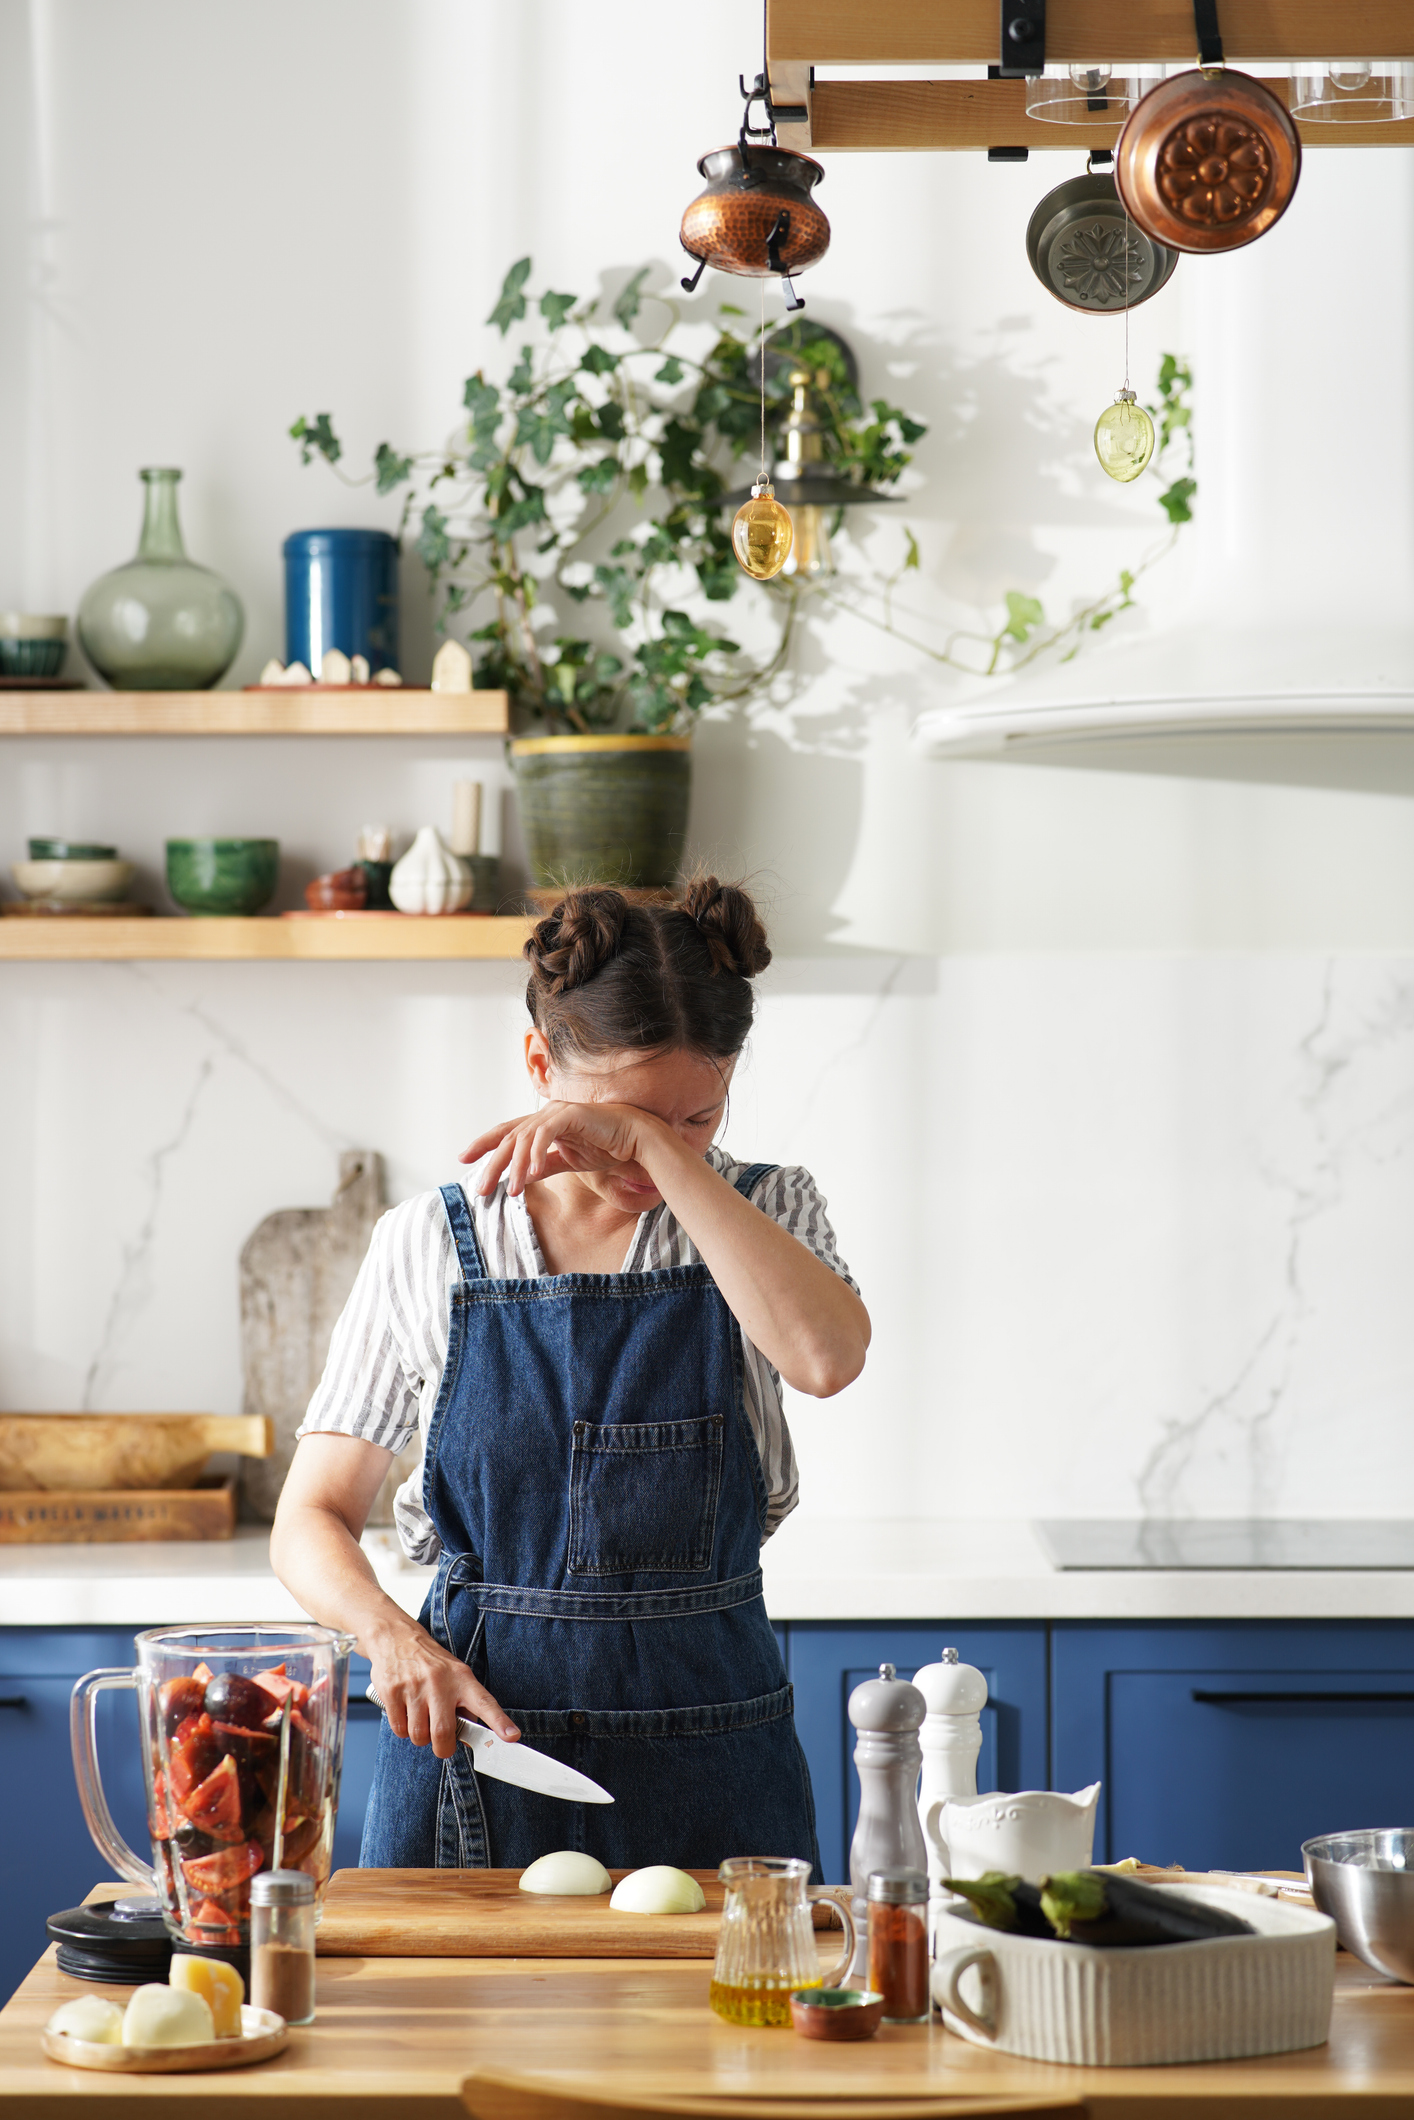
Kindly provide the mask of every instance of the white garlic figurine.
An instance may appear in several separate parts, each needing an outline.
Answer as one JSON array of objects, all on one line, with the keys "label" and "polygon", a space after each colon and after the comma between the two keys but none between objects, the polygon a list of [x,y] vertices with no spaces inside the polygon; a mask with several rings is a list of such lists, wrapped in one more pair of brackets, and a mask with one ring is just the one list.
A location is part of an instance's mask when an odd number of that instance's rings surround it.
[{"label": "white garlic figurine", "polygon": [[331,648],[323,656],[320,667],[320,681],[322,685],[344,687],[351,682],[351,660],[341,651]]},{"label": "white garlic figurine", "polygon": [[366,657],[356,653],[350,660],[350,682],[356,686],[366,686],[370,681],[370,666]]},{"label": "white garlic figurine", "polygon": [[428,825],[420,828],[409,850],[393,868],[388,886],[393,906],[404,914],[433,915],[457,912],[469,904],[473,894],[473,879],[466,865],[446,847],[435,827]]}]

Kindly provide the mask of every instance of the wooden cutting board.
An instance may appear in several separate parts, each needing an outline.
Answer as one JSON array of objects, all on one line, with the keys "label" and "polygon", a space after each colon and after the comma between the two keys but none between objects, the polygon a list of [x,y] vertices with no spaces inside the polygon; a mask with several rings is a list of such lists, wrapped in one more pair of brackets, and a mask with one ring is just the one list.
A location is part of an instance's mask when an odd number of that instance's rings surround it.
[{"label": "wooden cutting board", "polygon": [[92,1495],[108,1490],[192,1489],[212,1452],[225,1451],[256,1457],[268,1457],[273,1447],[273,1424],[261,1417],[200,1414],[158,1414],[0,1413],[0,1489],[7,1493],[42,1492]]},{"label": "wooden cutting board", "polygon": [[[549,1897],[519,1891],[520,1870],[468,1869],[344,1869],[331,1877],[316,1941],[319,1955],[366,1957],[622,1957],[711,1959],[715,1954],[724,1890],[713,1871],[693,1871],[706,1896],[708,1908],[700,1914],[641,1916],[611,1910],[608,1897]],[[626,1873],[611,1871],[615,1883]]]}]

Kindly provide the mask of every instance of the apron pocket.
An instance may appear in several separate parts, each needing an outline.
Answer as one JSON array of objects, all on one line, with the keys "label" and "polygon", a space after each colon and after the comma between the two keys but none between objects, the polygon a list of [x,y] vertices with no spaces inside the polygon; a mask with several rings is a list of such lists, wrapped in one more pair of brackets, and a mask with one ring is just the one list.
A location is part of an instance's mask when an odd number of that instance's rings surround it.
[{"label": "apron pocket", "polygon": [[704,1572],[711,1566],[723,1458],[724,1418],[716,1415],[699,1419],[651,1423],[573,1424],[568,1570],[572,1574],[622,1574],[638,1572]]}]

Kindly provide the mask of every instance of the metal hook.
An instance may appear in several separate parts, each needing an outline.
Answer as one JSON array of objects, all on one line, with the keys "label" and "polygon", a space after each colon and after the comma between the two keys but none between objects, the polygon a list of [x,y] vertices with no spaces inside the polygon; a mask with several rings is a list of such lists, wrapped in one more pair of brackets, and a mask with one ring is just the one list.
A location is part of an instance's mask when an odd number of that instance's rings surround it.
[{"label": "metal hook", "polygon": [[787,311],[798,311],[805,306],[803,299],[795,293],[788,268],[781,254],[781,245],[788,239],[790,230],[790,212],[783,207],[778,213],[766,240],[767,263],[771,272],[779,275]]},{"label": "metal hook", "polygon": [[704,256],[698,263],[695,273],[690,277],[683,277],[679,283],[685,292],[690,293],[695,291],[706,269],[707,260]]}]

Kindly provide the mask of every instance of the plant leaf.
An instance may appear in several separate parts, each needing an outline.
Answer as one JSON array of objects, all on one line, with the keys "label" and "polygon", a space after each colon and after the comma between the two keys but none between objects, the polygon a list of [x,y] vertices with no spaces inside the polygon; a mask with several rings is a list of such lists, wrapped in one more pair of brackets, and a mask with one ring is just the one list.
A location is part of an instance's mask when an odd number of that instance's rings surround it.
[{"label": "plant leaf", "polygon": [[616,441],[623,439],[626,430],[623,410],[615,401],[607,400],[595,413],[595,424],[600,434],[607,440]]},{"label": "plant leaf", "polygon": [[516,446],[529,444],[537,463],[543,466],[549,462],[557,437],[570,435],[571,425],[567,407],[578,392],[574,379],[570,378],[553,385],[539,402],[523,406],[518,417],[515,438]]},{"label": "plant leaf", "polygon": [[590,344],[581,359],[580,364],[581,369],[591,374],[602,375],[613,372],[620,364],[621,357],[597,341]]},{"label": "plant leaf", "polygon": [[675,356],[669,354],[655,375],[654,380],[670,386],[680,383],[683,379],[685,372],[682,362]]},{"label": "plant leaf", "polygon": [[620,467],[616,457],[609,455],[595,462],[582,466],[576,475],[577,483],[586,494],[606,494],[613,490],[619,475]]},{"label": "plant leaf", "polygon": [[906,541],[906,553],[903,565],[904,571],[919,570],[921,562],[920,550],[914,533],[905,526],[904,533]]},{"label": "plant leaf", "polygon": [[329,412],[317,414],[311,423],[301,416],[289,428],[289,435],[301,443],[301,463],[307,465],[316,452],[332,465],[343,455],[342,445],[333,431]]},{"label": "plant leaf", "polygon": [[451,560],[451,545],[448,533],[448,519],[434,506],[429,505],[423,512],[420,531],[416,543],[416,550],[433,576]]},{"label": "plant leaf", "polygon": [[1002,636],[1011,638],[1019,644],[1024,643],[1033,629],[1044,621],[1044,611],[1040,600],[1009,590],[1005,599],[1008,616],[1006,625],[1002,628]]},{"label": "plant leaf", "polygon": [[533,387],[533,354],[531,346],[527,344],[522,349],[520,357],[507,380],[507,388],[516,395],[526,395]]},{"label": "plant leaf", "polygon": [[1192,498],[1197,490],[1197,481],[1190,477],[1182,477],[1176,481],[1159,498],[1159,505],[1165,510],[1170,522],[1176,526],[1192,520],[1193,512],[1191,505]]},{"label": "plant leaf", "polygon": [[649,476],[646,464],[639,463],[634,465],[628,473],[628,486],[635,497],[641,497],[648,487]]},{"label": "plant leaf", "polygon": [[629,329],[639,313],[642,305],[642,284],[650,268],[644,265],[624,285],[613,303],[612,312],[615,318],[625,330]]},{"label": "plant leaf", "polygon": [[496,326],[504,337],[512,324],[524,318],[527,308],[526,300],[522,291],[531,269],[531,259],[527,256],[513,264],[503,282],[499,299],[486,321]]},{"label": "plant leaf", "polygon": [[385,494],[410,477],[413,469],[413,460],[411,456],[400,456],[386,443],[380,443],[375,454],[376,490],[378,494]]},{"label": "plant leaf", "polygon": [[552,335],[563,326],[578,300],[578,296],[547,291],[540,297],[539,308],[541,316],[545,319],[549,331]]}]

